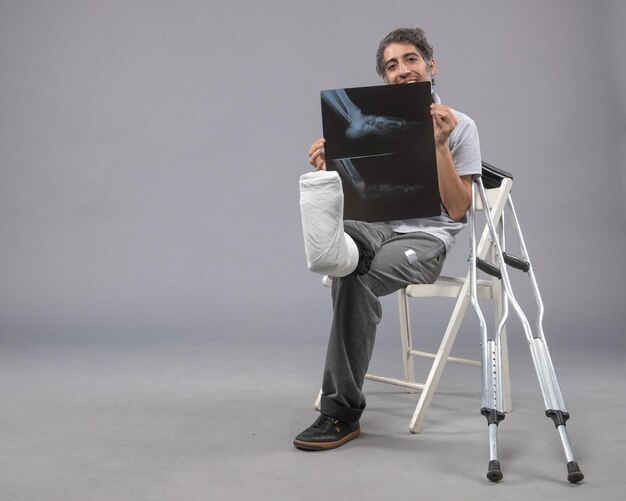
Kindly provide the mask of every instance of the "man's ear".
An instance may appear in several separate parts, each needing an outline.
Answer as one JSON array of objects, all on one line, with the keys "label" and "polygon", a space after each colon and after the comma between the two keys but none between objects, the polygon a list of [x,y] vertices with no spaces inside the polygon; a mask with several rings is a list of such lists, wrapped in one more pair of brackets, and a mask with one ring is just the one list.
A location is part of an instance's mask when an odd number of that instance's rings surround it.
[{"label": "man's ear", "polygon": [[431,58],[428,63],[429,68],[431,76],[434,76],[436,73],[436,63],[434,59],[435,58]]}]

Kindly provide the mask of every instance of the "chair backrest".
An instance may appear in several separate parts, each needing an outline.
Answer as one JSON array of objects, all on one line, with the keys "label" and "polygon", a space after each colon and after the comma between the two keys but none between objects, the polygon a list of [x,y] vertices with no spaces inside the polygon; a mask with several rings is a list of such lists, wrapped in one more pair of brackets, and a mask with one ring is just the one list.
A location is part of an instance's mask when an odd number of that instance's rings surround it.
[{"label": "chair backrest", "polygon": [[[482,162],[482,169],[481,180],[485,188],[490,210],[497,204],[497,198],[503,182],[508,179],[512,181],[513,177],[511,174],[486,162]],[[476,210],[480,211],[484,210],[480,197],[477,197],[475,204]]]}]

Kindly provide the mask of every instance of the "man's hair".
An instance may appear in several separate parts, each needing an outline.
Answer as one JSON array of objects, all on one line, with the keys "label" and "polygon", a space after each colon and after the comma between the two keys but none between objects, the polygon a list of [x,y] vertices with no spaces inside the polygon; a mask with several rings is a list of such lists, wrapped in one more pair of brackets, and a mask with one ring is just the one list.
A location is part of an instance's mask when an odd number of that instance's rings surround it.
[{"label": "man's hair", "polygon": [[409,43],[414,45],[418,50],[427,64],[433,56],[433,48],[429,43],[423,30],[419,28],[399,28],[390,33],[380,42],[376,56],[376,68],[377,72],[381,77],[385,78],[385,71],[383,58],[383,54],[388,45],[394,43]]}]

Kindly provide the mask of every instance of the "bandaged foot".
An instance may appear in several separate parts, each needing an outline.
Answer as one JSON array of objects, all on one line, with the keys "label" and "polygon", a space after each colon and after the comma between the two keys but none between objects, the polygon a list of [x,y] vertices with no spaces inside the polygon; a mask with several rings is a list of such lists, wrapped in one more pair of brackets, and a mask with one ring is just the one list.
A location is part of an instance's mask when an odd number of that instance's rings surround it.
[{"label": "bandaged foot", "polygon": [[318,171],[305,174],[300,178],[300,200],[301,216],[307,262],[310,271],[335,277],[343,277],[355,270],[359,261],[359,253],[358,248],[353,239],[344,232],[343,221],[343,192],[340,178],[336,171]]}]

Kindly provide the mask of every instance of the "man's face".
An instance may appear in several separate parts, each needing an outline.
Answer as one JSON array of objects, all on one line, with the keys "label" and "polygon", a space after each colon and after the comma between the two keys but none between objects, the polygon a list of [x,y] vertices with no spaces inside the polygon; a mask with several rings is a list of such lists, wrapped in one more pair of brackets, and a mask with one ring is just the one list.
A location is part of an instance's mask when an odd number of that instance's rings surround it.
[{"label": "man's face", "polygon": [[385,75],[385,81],[390,84],[397,84],[418,82],[431,81],[432,77],[436,71],[434,58],[429,61],[425,61],[417,48],[412,43],[392,43],[385,48],[383,55],[383,59]]}]

